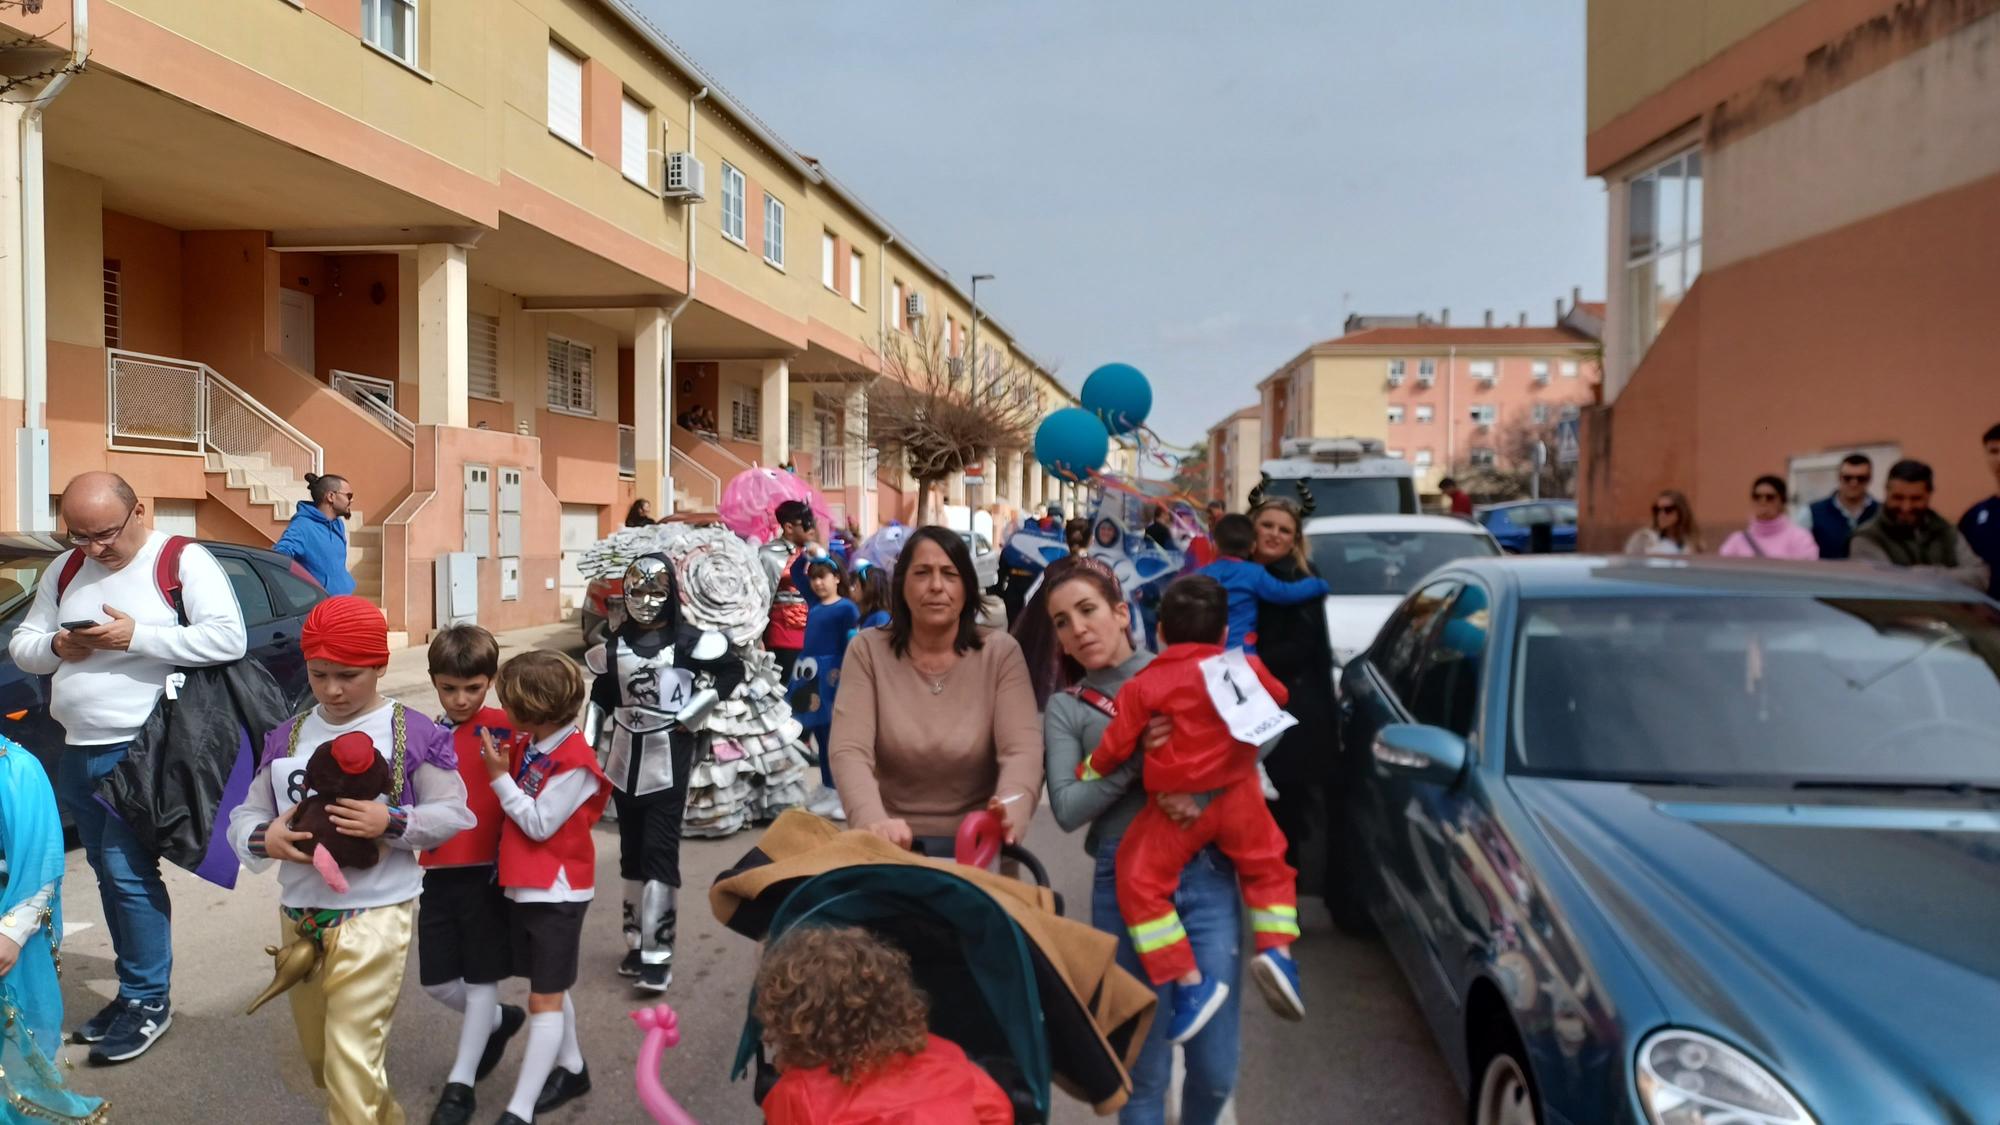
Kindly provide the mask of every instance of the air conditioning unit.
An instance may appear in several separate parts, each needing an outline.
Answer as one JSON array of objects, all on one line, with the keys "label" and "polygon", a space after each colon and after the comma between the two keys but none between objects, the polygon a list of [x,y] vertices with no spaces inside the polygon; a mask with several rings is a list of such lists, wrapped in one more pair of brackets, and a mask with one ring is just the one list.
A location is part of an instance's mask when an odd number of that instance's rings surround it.
[{"label": "air conditioning unit", "polygon": [[1435,382],[1435,375],[1419,375],[1418,377],[1418,386],[1422,388],[1428,388],[1433,386]]},{"label": "air conditioning unit", "polygon": [[692,152],[681,151],[666,154],[665,195],[697,201],[704,198],[704,166]]},{"label": "air conditioning unit", "polygon": [[1535,374],[1534,381],[1537,385],[1547,385],[1551,382],[1551,377],[1548,371],[1544,370]]},{"label": "air conditioning unit", "polygon": [[1403,385],[1405,376],[1397,373],[1392,373],[1387,376],[1387,384],[1391,387],[1399,387]]},{"label": "air conditioning unit", "polygon": [[906,299],[906,317],[910,320],[920,320],[924,318],[926,311],[923,293],[911,292]]}]

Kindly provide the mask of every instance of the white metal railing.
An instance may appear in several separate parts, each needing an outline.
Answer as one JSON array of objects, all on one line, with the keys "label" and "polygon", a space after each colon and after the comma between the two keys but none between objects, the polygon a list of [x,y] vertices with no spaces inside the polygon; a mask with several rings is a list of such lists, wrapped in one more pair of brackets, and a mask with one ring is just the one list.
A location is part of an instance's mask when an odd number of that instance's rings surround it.
[{"label": "white metal railing", "polygon": [[209,452],[241,457],[263,456],[273,467],[289,468],[298,479],[324,469],[323,451],[319,445],[208,366],[199,362],[116,349],[107,349],[107,448],[143,452],[167,452],[199,455]]},{"label": "white metal railing", "polygon": [[823,489],[838,489],[846,487],[846,450],[842,447],[822,447],[814,452],[816,483]]},{"label": "white metal railing", "polygon": [[629,479],[636,478],[636,426],[620,424],[618,428],[618,466],[620,476]]},{"label": "white metal railing", "polygon": [[393,384],[385,380],[334,369],[330,374],[330,387],[358,406],[373,419],[385,427],[406,444],[414,444],[414,423],[395,409],[387,396],[393,394]]},{"label": "white metal railing", "polygon": [[674,467],[673,480],[678,490],[688,479],[698,479],[706,482],[706,493],[690,488],[686,490],[702,503],[702,510],[712,511],[718,506],[722,490],[722,483],[719,477],[679,448],[671,448],[672,463]]}]

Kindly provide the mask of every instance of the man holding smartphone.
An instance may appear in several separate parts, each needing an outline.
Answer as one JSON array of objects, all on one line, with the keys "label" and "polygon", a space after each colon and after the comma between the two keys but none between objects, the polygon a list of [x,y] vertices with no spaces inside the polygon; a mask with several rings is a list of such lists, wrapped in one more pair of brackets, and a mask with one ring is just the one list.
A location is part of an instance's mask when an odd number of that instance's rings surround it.
[{"label": "man holding smartphone", "polygon": [[[156,855],[91,795],[99,782],[124,758],[176,667],[218,666],[245,656],[247,635],[231,584],[212,554],[191,543],[181,553],[178,574],[187,624],[161,594],[156,567],[169,535],[148,527],[147,513],[128,483],[113,473],[91,472],[75,477],[62,496],[61,513],[73,551],[46,569],[26,617],[7,643],[11,658],[24,672],[53,675],[49,711],[65,732],[65,747],[56,778],[57,793],[72,815],[99,890],[116,957],[117,997],[75,1032],[76,1041],[92,1044],[91,1062],[124,1062],[145,1052],[170,1025],[171,909]],[[83,559],[63,584],[75,554]]]}]

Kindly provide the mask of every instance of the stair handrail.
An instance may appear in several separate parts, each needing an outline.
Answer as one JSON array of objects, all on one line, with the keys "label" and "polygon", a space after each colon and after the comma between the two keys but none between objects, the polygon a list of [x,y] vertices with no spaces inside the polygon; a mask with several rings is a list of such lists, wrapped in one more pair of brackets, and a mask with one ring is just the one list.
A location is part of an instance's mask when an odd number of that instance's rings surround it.
[{"label": "stair handrail", "polygon": [[[313,467],[312,472],[317,475],[324,473],[324,453],[320,445],[204,363],[200,365],[204,382],[220,388],[256,417],[297,444],[310,455]],[[204,447],[214,447],[207,431],[208,419],[213,415],[204,402]],[[228,452],[217,448],[218,453]]]},{"label": "stair handrail", "polygon": [[[683,463],[695,473],[709,481],[712,487],[711,494],[714,498],[714,502],[719,504],[722,491],[722,482],[718,476],[679,448],[670,446],[671,455],[679,463]],[[673,498],[669,496],[668,501],[672,504]],[[677,470],[675,477],[679,475]]]},{"label": "stair handrail", "polygon": [[182,437],[160,435],[157,440],[186,442],[195,446],[188,454],[211,451],[230,456],[244,451],[222,449],[213,439],[214,413],[209,402],[215,390],[229,396],[252,417],[292,443],[310,458],[312,473],[324,472],[324,454],[321,446],[204,362],[110,347],[106,351],[107,393],[107,448],[155,452],[167,452],[143,446],[122,446],[118,438],[141,435],[122,434],[118,428],[118,382],[116,377],[119,361],[127,359],[154,366],[176,368],[192,377],[196,411],[195,433]]},{"label": "stair handrail", "polygon": [[730,450],[718,434],[693,429],[676,423],[677,428],[684,430],[698,440],[715,448],[721,455],[738,465],[738,471],[747,470],[754,467]]},{"label": "stair handrail", "polygon": [[[351,372],[335,369],[330,372],[330,386],[387,428],[404,443],[414,445],[415,427],[411,420],[368,391],[361,380],[367,378]],[[387,382],[383,380],[369,380],[373,382]]]}]

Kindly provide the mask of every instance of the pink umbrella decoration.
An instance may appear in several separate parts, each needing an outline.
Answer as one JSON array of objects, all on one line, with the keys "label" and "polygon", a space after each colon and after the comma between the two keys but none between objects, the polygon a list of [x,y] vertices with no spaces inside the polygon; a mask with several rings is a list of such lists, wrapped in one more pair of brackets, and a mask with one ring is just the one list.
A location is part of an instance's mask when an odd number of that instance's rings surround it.
[{"label": "pink umbrella decoration", "polygon": [[666,1091],[660,1077],[659,1069],[665,1049],[678,1045],[680,1038],[677,1016],[669,1005],[663,1003],[655,1007],[631,1012],[631,1018],[645,1033],[635,1070],[636,1089],[640,1102],[653,1119],[661,1125],[700,1125]]},{"label": "pink umbrella decoration", "polygon": [[754,467],[737,474],[725,487],[717,506],[718,514],[723,522],[732,532],[760,543],[776,535],[778,528],[774,513],[780,503],[791,500],[801,500],[810,504],[819,527],[829,529],[833,526],[830,509],[817,489],[800,477],[781,469]]}]

